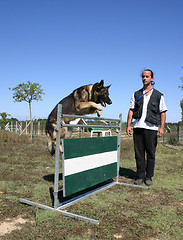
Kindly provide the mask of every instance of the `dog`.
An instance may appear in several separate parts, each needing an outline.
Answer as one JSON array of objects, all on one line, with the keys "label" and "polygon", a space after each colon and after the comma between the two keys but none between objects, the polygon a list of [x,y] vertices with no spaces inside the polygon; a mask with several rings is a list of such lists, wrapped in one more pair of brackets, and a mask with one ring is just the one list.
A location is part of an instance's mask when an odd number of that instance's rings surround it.
[{"label": "dog", "polygon": [[[83,86],[76,89],[69,95],[60,101],[55,107],[49,115],[46,124],[47,145],[50,153],[52,155],[55,153],[57,125],[57,112],[58,104],[62,104],[62,113],[64,114],[75,115],[81,115],[97,113],[97,116],[100,117],[102,112],[102,107],[100,106],[106,107],[106,103],[107,104],[109,105],[113,103],[109,97],[109,92],[108,90],[111,85],[104,87],[104,80],[101,80],[100,83],[95,83],[93,86],[92,84]],[[72,128],[70,127],[62,127],[61,130],[61,138],[68,138],[71,136],[72,132]],[[62,124],[69,124],[74,118],[72,119],[65,117],[63,118],[62,119]]]}]

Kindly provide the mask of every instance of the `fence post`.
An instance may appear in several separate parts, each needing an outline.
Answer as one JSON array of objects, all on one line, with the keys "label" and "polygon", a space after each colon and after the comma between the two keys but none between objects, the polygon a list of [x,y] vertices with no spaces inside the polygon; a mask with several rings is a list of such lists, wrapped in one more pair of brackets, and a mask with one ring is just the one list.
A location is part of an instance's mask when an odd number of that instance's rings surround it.
[{"label": "fence post", "polygon": [[9,124],[8,122],[5,126],[5,130],[8,131],[10,131]]},{"label": "fence post", "polygon": [[60,152],[60,142],[61,122],[62,106],[61,104],[58,104],[57,115],[57,127],[56,140],[56,144],[55,161],[55,170],[54,187],[54,208],[56,209],[58,205],[58,189],[59,173],[59,168]]},{"label": "fence post", "polygon": [[180,139],[179,131],[180,129],[178,124],[177,129],[177,141],[181,140]]},{"label": "fence post", "polygon": [[27,120],[26,122],[26,136],[27,134]]},{"label": "fence post", "polygon": [[11,122],[11,132],[13,132],[13,122]]},{"label": "fence post", "polygon": [[[35,125],[33,121],[32,120],[30,121],[32,124],[32,133],[30,129],[31,135],[31,140],[33,140],[34,134],[34,125]],[[31,124],[30,125],[31,127]]]},{"label": "fence post", "polygon": [[183,140],[183,127],[182,126],[178,126],[178,131],[177,129],[178,134],[177,132],[178,137],[178,141],[182,142]]},{"label": "fence post", "polygon": [[42,135],[46,135],[45,129],[46,125],[44,124],[42,124]]},{"label": "fence post", "polygon": [[38,122],[38,136],[40,136],[40,122]]},{"label": "fence post", "polygon": [[117,169],[118,173],[117,171],[117,177],[116,181],[119,182],[119,172],[120,168],[119,170],[120,164],[120,156],[121,142],[121,134],[122,120],[122,114],[119,115],[120,124],[119,122],[120,126],[119,124],[120,128],[118,133],[118,137],[117,150]]},{"label": "fence post", "polygon": [[17,134],[17,127],[18,129],[17,122],[16,120],[15,129],[16,129],[15,131]]}]

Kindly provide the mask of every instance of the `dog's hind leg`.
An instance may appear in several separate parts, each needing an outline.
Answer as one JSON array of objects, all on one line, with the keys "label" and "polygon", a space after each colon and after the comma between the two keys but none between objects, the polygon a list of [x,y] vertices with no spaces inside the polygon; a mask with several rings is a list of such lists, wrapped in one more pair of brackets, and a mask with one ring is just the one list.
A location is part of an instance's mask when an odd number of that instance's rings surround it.
[{"label": "dog's hind leg", "polygon": [[[56,141],[52,141],[52,143],[56,148]],[[59,149],[62,154],[62,146],[60,145]]]},{"label": "dog's hind leg", "polygon": [[54,155],[55,151],[55,149],[53,143],[53,142],[50,136],[47,136],[47,146],[49,151],[51,155]]}]

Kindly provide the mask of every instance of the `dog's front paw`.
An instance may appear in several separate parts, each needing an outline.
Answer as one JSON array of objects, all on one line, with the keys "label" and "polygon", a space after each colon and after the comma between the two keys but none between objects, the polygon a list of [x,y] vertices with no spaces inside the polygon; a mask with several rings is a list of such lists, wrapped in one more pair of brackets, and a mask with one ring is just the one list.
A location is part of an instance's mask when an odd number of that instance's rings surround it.
[{"label": "dog's front paw", "polygon": [[97,116],[100,117],[102,113],[102,111],[97,110],[96,113],[97,111]]},{"label": "dog's front paw", "polygon": [[98,107],[97,105],[97,111],[101,111],[100,112],[102,111],[102,107],[98,104],[97,103]]}]

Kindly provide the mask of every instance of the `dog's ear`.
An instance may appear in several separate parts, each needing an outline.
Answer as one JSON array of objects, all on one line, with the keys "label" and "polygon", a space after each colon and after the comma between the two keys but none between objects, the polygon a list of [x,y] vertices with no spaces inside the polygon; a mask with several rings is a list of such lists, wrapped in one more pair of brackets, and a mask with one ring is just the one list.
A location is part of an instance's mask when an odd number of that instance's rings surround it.
[{"label": "dog's ear", "polygon": [[104,80],[101,80],[100,83],[95,83],[93,86],[93,91],[99,91],[102,87],[103,89]]},{"label": "dog's ear", "polygon": [[98,85],[99,89],[100,88],[104,86],[104,80],[102,79]]},{"label": "dog's ear", "polygon": [[110,85],[105,88],[109,89],[111,85]]},{"label": "dog's ear", "polygon": [[97,83],[97,90],[99,90],[104,87],[104,80],[103,79],[99,82],[101,83]]},{"label": "dog's ear", "polygon": [[103,87],[104,84],[104,80],[102,79],[100,83]]}]

